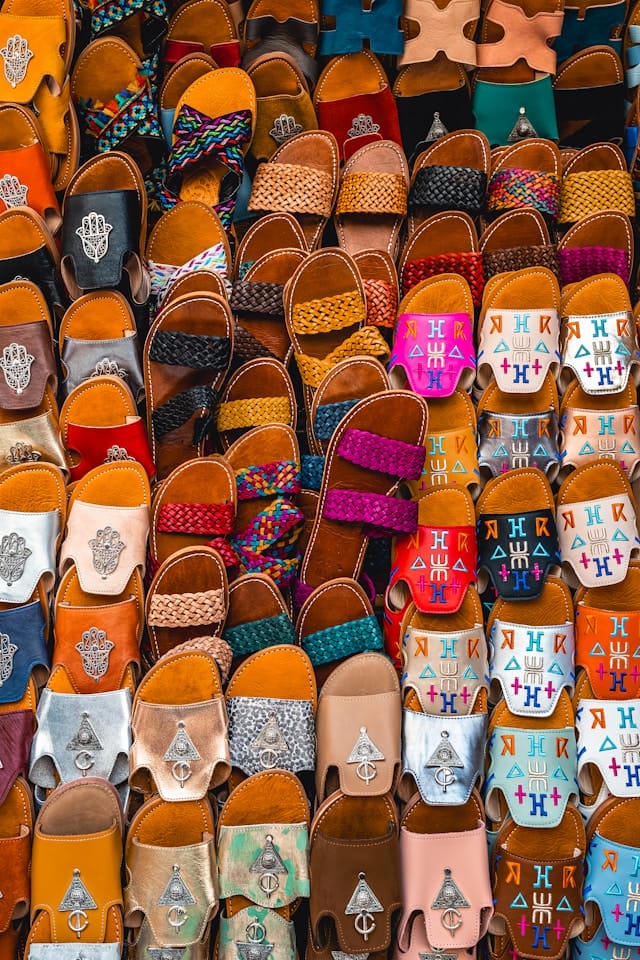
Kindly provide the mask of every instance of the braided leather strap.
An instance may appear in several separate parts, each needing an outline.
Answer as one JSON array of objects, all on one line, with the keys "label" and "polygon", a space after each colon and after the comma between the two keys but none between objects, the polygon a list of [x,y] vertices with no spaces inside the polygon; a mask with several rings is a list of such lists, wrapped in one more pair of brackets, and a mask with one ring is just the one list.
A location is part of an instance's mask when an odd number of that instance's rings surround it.
[{"label": "braided leather strap", "polygon": [[288,397],[263,397],[259,398],[243,399],[221,403],[218,408],[217,415],[217,430],[222,431],[240,429],[269,424],[290,424],[292,417],[291,405]]},{"label": "braided leather strap", "polygon": [[295,214],[312,214],[321,217],[330,217],[333,204],[333,182],[330,174],[308,166],[278,163],[264,163],[259,165],[253,182],[248,208],[249,211],[280,211]]},{"label": "braided leather strap", "polygon": [[230,544],[237,554],[237,561],[241,572],[259,572],[268,575],[280,587],[284,587],[295,574],[300,562],[300,552],[296,545],[304,527],[305,519],[304,514],[285,498],[277,497],[247,525],[245,529],[230,539]]},{"label": "braided leather strap", "polygon": [[245,328],[240,324],[236,322],[234,328],[232,367],[236,369],[251,359],[263,358],[267,357],[277,359],[275,355],[259,340]]},{"label": "braided leather strap", "polygon": [[478,308],[481,304],[485,280],[482,254],[478,252],[462,252],[436,255],[409,261],[405,266],[402,273],[402,283],[403,295],[409,292],[416,284],[429,277],[447,273],[456,273],[466,279],[469,284],[471,290],[474,306]]},{"label": "braided leather strap", "polygon": [[560,197],[560,207],[558,215],[558,223],[573,223],[590,213],[602,210],[618,210],[633,218],[635,211],[635,201],[631,177],[628,172],[619,170],[601,170],[565,174]]},{"label": "braided leather strap", "polygon": [[314,419],[313,429],[316,439],[321,440],[329,440],[338,425],[344,417],[359,401],[356,399],[352,399],[318,406]]},{"label": "braided leather strap", "polygon": [[496,171],[489,181],[487,206],[490,211],[501,211],[524,207],[532,207],[551,217],[557,216],[559,206],[560,186],[557,175],[547,172],[513,168]]},{"label": "braided leather strap", "polygon": [[389,496],[352,490],[330,490],[326,493],[323,509],[323,519],[363,524],[367,535],[374,533],[379,536],[388,537],[400,533],[415,533],[417,528],[418,502],[402,500]]},{"label": "braided leather strap", "polygon": [[236,280],[233,285],[230,301],[230,306],[234,312],[254,313],[282,320],[284,314],[282,295],[284,287],[280,284],[263,282]]},{"label": "braided leather strap", "polygon": [[378,279],[364,279],[363,283],[365,295],[367,314],[367,325],[388,328],[393,328],[395,324],[398,306],[397,286],[389,281]]},{"label": "braided leather strap", "polygon": [[411,444],[355,428],[346,429],[337,447],[337,455],[365,469],[376,471],[391,476],[415,480],[420,478],[424,466],[426,451],[424,446]]},{"label": "braided leather strap", "polygon": [[337,294],[329,297],[307,301],[294,305],[292,313],[292,326],[297,335],[311,335],[335,331],[359,324],[364,322],[366,318],[366,310],[364,302],[360,294],[356,289],[342,294]]},{"label": "braided leather strap", "polygon": [[372,651],[379,651],[383,649],[383,642],[380,627],[375,616],[370,616],[356,620],[349,621],[326,628],[302,638],[301,645],[303,649],[308,655],[313,665],[318,666],[346,658],[356,654]]},{"label": "braided leather strap", "polygon": [[302,488],[306,490],[319,491],[321,487],[325,461],[324,456],[312,455],[302,455],[301,466],[301,480]]},{"label": "braided leather strap", "polygon": [[558,253],[556,244],[534,245],[514,247],[502,250],[484,251],[484,261],[485,275],[487,279],[499,273],[513,271],[536,266],[546,267],[554,272],[557,276],[559,272]]},{"label": "braided leather strap", "polygon": [[157,662],[164,660],[177,653],[197,651],[206,652],[214,658],[219,668],[222,682],[226,682],[230,674],[233,657],[233,652],[228,642],[223,638],[212,636],[204,636],[193,638],[175,646],[161,657]]},{"label": "braided leather strap", "polygon": [[235,513],[233,503],[167,503],[162,505],[159,512],[156,526],[157,532],[200,535],[208,535],[213,534],[226,535],[231,533],[234,525]]},{"label": "braided leather strap", "polygon": [[268,463],[256,466],[249,466],[236,472],[236,479],[237,499],[241,501],[276,495],[295,495],[301,491],[301,478],[299,466],[295,461],[283,460]]},{"label": "braided leather strap", "polygon": [[295,643],[295,632],[290,618],[285,612],[275,616],[241,624],[225,629],[223,636],[229,645],[235,657],[246,656],[271,646],[288,643]]},{"label": "braided leather strap", "polygon": [[596,274],[611,272],[620,276],[626,285],[630,281],[630,265],[627,252],[622,249],[598,246],[589,246],[563,249],[559,251],[560,279],[562,285],[580,281]]},{"label": "braided leather strap", "polygon": [[160,363],[188,367],[195,369],[209,369],[216,372],[226,370],[230,360],[231,345],[228,337],[196,335],[181,331],[159,330],[154,334],[149,351],[149,360]]},{"label": "braided leather strap", "polygon": [[384,173],[356,172],[346,174],[343,179],[336,206],[336,215],[363,213],[369,215],[380,214],[405,216],[407,211],[407,186],[404,178],[401,174]]},{"label": "braided leather strap", "polygon": [[416,174],[409,196],[409,209],[412,210],[425,206],[437,209],[466,211],[472,215],[478,215],[484,207],[487,185],[487,177],[484,171],[469,167],[433,165],[422,168]]},{"label": "braided leather strap", "polygon": [[152,626],[165,627],[171,628],[176,627],[181,628],[199,626],[223,622],[227,612],[227,603],[225,591],[221,589],[192,593],[166,594],[154,593],[151,598],[147,619],[147,623]]},{"label": "braided leather strap", "polygon": [[365,327],[356,331],[331,352],[323,359],[314,358],[305,354],[294,354],[304,384],[313,388],[317,388],[323,378],[340,360],[358,356],[372,356],[386,359],[389,355],[389,347],[376,327]]},{"label": "braided leather strap", "polygon": [[[196,413],[200,411],[212,411],[217,401],[217,393],[210,386],[200,385],[191,388],[177,395],[158,408],[152,411],[152,423],[156,438],[160,439],[168,433],[181,427]],[[194,426],[194,445],[200,444],[209,426],[210,417],[204,415]]]}]

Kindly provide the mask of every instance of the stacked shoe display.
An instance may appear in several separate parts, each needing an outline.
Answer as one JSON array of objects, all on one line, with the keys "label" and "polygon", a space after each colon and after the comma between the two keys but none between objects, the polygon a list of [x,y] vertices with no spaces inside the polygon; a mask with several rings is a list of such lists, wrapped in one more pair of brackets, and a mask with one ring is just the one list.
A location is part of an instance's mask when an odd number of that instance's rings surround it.
[{"label": "stacked shoe display", "polygon": [[640,4],[529,0],[387,0],[375,3],[243,0],[4,0],[0,22],[0,960],[383,960],[561,960],[629,960],[640,951],[640,530],[638,521],[640,337],[636,224]]}]

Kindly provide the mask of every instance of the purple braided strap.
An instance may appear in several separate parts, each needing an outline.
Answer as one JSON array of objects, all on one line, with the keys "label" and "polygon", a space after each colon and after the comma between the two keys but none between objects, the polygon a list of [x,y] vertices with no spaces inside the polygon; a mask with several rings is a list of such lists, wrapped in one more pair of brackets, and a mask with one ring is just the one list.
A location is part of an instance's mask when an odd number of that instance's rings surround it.
[{"label": "purple braided strap", "polygon": [[415,445],[381,436],[371,432],[352,428],[346,430],[337,447],[337,454],[347,460],[363,468],[406,479],[416,480],[420,478],[424,466],[426,451],[424,445]]},{"label": "purple braided strap", "polygon": [[415,533],[417,529],[418,505],[416,501],[396,499],[390,496],[353,490],[335,490],[326,491],[322,515],[324,519],[366,524],[365,534],[369,536],[372,532],[379,536],[392,536],[398,533]]},{"label": "purple braided strap", "polygon": [[580,281],[596,274],[610,272],[617,274],[628,284],[630,276],[630,265],[626,250],[616,248],[596,246],[587,246],[574,248],[560,249],[558,253],[560,268],[561,285]]}]

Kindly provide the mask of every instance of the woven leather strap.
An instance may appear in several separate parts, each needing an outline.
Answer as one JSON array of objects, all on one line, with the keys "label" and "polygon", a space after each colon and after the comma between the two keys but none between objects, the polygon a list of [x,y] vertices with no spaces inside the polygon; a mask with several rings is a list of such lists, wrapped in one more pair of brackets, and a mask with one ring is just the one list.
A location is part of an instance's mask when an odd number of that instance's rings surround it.
[{"label": "woven leather strap", "polygon": [[392,536],[399,533],[415,533],[417,526],[417,503],[413,501],[406,501],[383,495],[351,490],[329,490],[324,498],[323,515],[324,519],[363,524],[368,535],[384,536]]},{"label": "woven leather strap", "polygon": [[363,279],[367,312],[367,325],[388,328],[394,328],[398,307],[398,298],[396,285],[388,281],[380,279]]},{"label": "woven leather strap", "polygon": [[230,538],[230,545],[237,555],[237,562],[241,572],[258,572],[266,574],[280,587],[286,586],[295,574],[300,563],[300,552],[297,543],[304,527],[305,519],[304,514],[287,499],[282,497],[277,497],[263,510],[238,534]]},{"label": "woven leather strap", "polygon": [[295,643],[295,632],[289,615],[284,612],[275,616],[240,624],[224,629],[224,639],[229,643],[235,657],[248,655],[273,645],[287,643]]},{"label": "woven leather strap", "polygon": [[460,210],[475,215],[483,211],[487,187],[487,177],[485,172],[475,168],[451,166],[433,165],[424,167],[417,172],[409,196],[409,206],[410,210],[425,206],[437,209]]},{"label": "woven leather strap", "polygon": [[317,388],[323,378],[340,360],[362,355],[387,358],[389,354],[389,347],[376,327],[366,327],[356,331],[334,350],[323,359],[319,359],[303,354],[294,354],[304,384],[313,388]]},{"label": "woven leather strap", "polygon": [[333,182],[329,174],[309,166],[277,163],[264,163],[259,166],[254,179],[248,207],[248,211],[282,211],[301,214],[312,214],[323,217],[330,217],[333,204]]},{"label": "woven leather strap", "polygon": [[214,371],[226,370],[229,363],[231,347],[229,338],[191,334],[181,331],[159,330],[154,335],[150,345],[149,356],[151,361],[165,364],[189,367],[195,369],[210,369]]},{"label": "woven leather strap", "polygon": [[490,211],[501,211],[524,207],[532,207],[551,217],[555,217],[558,211],[560,187],[557,175],[543,171],[534,171],[518,168],[498,170],[489,181],[487,206]]},{"label": "woven leather strap", "polygon": [[290,424],[292,417],[291,405],[288,397],[260,397],[262,398],[241,399],[220,404],[217,411],[217,430],[222,431],[240,429],[269,424]]},{"label": "woven leather strap", "polygon": [[208,535],[212,534],[227,535],[233,530],[235,512],[232,503],[165,503],[160,509],[156,525],[157,531],[163,533],[175,533],[201,535]]},{"label": "woven leather strap", "polygon": [[[168,433],[181,427],[197,412],[206,410],[210,413],[215,407],[217,400],[217,392],[205,384],[191,388],[175,396],[152,412],[152,419],[153,427],[156,438],[160,439]],[[203,416],[194,426],[194,445],[199,444],[205,436],[209,426],[210,416]]]},{"label": "woven leather strap", "polygon": [[233,652],[228,643],[223,638],[215,636],[200,636],[188,640],[176,646],[159,658],[159,662],[168,658],[178,653],[194,651],[203,651],[209,654],[215,659],[220,671],[221,680],[224,682],[228,679],[231,669],[233,657]]},{"label": "woven leather strap", "polygon": [[285,316],[282,298],[283,285],[274,283],[236,280],[233,285],[230,301],[230,306],[234,312],[256,313],[277,319],[281,319]]},{"label": "woven leather strap", "polygon": [[633,218],[635,211],[635,202],[631,177],[628,172],[619,170],[601,170],[566,174],[563,180],[558,217],[558,223],[573,223],[590,213],[602,210],[618,210]]},{"label": "woven leather strap", "polygon": [[227,604],[224,590],[217,589],[192,593],[166,594],[154,593],[151,598],[147,619],[147,623],[152,626],[167,627],[186,627],[199,626],[216,623],[222,623],[226,615]]},{"label": "woven leather strap", "polygon": [[337,455],[364,469],[373,470],[395,477],[417,480],[421,475],[424,463],[425,449],[422,445],[416,445],[380,436],[374,433],[354,428],[346,430],[337,447]]},{"label": "woven leather strap", "polygon": [[236,481],[237,497],[239,501],[244,501],[264,497],[279,495],[291,496],[300,492],[301,488],[300,468],[295,461],[282,460],[268,463],[257,466],[250,466],[236,472]]},{"label": "woven leather strap", "polygon": [[362,323],[366,318],[365,304],[358,290],[352,290],[344,293],[302,302],[294,305],[292,312],[292,326],[295,333],[299,335],[311,335],[330,332],[339,330]]},{"label": "woven leather strap", "polygon": [[302,464],[301,462],[302,474],[301,483],[303,489],[307,490],[320,491],[325,462],[324,456],[314,455],[302,455]]},{"label": "woven leather strap", "polygon": [[336,207],[336,215],[355,213],[378,214],[386,214],[404,216],[407,211],[407,186],[403,176],[399,174],[384,173],[355,172],[346,174],[343,179]]},{"label": "woven leather strap", "polygon": [[267,347],[240,324],[236,322],[234,326],[234,330],[232,364],[232,368],[236,369],[248,360],[267,357],[277,359],[275,355]]},{"label": "woven leather strap", "polygon": [[350,656],[370,651],[380,651],[384,648],[379,624],[375,615],[355,620],[348,621],[324,629],[308,635],[302,638],[301,645],[303,649],[308,655],[313,665],[318,666],[344,659]]},{"label": "woven leather strap", "polygon": [[419,282],[429,277],[446,273],[457,273],[468,281],[471,290],[474,306],[478,308],[481,304],[485,280],[482,254],[478,252],[462,252],[436,255],[409,261],[405,266],[402,273],[402,287],[404,296]]},{"label": "woven leather strap", "polygon": [[508,272],[538,266],[546,267],[557,275],[559,271],[557,247],[554,243],[545,245],[537,245],[521,246],[492,251],[485,251],[483,255],[485,275],[487,279],[497,273]]},{"label": "woven leather strap", "polygon": [[621,277],[626,285],[630,281],[630,267],[629,258],[626,250],[617,248],[598,246],[589,246],[563,249],[559,251],[559,258],[561,285],[580,281],[596,274],[610,272],[615,273]]},{"label": "woven leather strap", "polygon": [[358,402],[358,400],[352,399],[318,406],[314,417],[313,428],[314,435],[317,440],[330,440],[333,433],[338,425],[344,417]]}]

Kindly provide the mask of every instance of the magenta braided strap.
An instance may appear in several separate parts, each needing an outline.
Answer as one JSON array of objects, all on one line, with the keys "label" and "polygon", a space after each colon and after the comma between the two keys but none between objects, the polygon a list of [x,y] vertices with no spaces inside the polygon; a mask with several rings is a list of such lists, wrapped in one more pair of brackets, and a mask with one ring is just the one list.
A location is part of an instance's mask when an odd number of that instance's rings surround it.
[{"label": "magenta braided strap", "polygon": [[549,216],[556,217],[559,209],[560,184],[557,175],[542,171],[534,171],[514,168],[496,171],[491,178],[489,185],[487,207],[489,211],[500,211],[523,207],[532,207]]},{"label": "magenta braided strap", "polygon": [[352,428],[346,430],[339,442],[336,451],[338,455],[360,467],[404,479],[416,480],[420,478],[425,462],[426,450],[423,445],[415,445],[381,436],[371,432]]},{"label": "magenta braided strap", "polygon": [[560,249],[558,253],[560,268],[561,285],[580,281],[596,274],[611,272],[620,276],[626,285],[630,281],[630,264],[626,250],[611,247],[593,246],[572,248]]},{"label": "magenta braided strap", "polygon": [[323,519],[366,524],[365,535],[369,535],[369,528],[379,536],[392,536],[398,533],[414,533],[417,529],[418,505],[415,501],[398,499],[390,496],[353,490],[335,490],[327,490],[322,513]]}]

